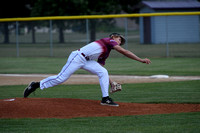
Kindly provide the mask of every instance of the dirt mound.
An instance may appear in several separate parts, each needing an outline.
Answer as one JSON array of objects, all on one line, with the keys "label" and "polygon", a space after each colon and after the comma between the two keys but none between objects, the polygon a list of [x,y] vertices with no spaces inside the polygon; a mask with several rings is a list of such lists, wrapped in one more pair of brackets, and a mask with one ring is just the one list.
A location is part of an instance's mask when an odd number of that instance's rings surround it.
[{"label": "dirt mound", "polygon": [[91,117],[114,116],[134,115],[157,114],[179,113],[184,112],[199,112],[200,110],[200,104],[147,104],[131,103],[127,103],[115,102],[120,105],[119,107],[115,107],[105,106],[100,105],[100,101],[94,100],[79,99],[61,98],[15,98],[11,99],[1,99],[0,102],[0,118],[64,118],[87,117]]}]

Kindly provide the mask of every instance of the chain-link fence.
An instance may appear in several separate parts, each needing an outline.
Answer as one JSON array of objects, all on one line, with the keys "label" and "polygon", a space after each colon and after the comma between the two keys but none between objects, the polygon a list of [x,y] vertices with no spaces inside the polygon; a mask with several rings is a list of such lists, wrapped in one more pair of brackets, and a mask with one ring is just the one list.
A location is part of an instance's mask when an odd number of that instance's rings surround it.
[{"label": "chain-link fence", "polygon": [[[83,19],[61,20],[20,21],[4,22],[0,22],[0,57],[67,57],[71,51],[76,50],[90,42],[101,38],[108,37],[109,33],[116,32],[123,34],[127,40],[125,45],[123,47],[133,52],[137,55],[143,57],[200,57],[200,20],[198,15],[192,15],[192,18],[187,16],[157,16],[147,17],[111,18]],[[117,57],[122,56],[113,51],[111,55],[113,57]],[[156,39],[161,41],[156,41]]]}]

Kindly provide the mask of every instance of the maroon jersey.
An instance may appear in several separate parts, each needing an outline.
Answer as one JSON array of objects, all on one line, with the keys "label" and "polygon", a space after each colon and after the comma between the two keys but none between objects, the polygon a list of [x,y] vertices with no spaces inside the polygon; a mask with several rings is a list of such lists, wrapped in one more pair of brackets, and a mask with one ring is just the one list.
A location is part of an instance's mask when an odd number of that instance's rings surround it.
[{"label": "maroon jersey", "polygon": [[110,53],[111,49],[113,49],[114,46],[118,45],[116,41],[110,38],[105,38],[98,40],[87,45],[81,48],[80,51],[91,60],[93,60],[97,59],[97,61],[101,64],[105,65],[105,62],[108,57]]}]

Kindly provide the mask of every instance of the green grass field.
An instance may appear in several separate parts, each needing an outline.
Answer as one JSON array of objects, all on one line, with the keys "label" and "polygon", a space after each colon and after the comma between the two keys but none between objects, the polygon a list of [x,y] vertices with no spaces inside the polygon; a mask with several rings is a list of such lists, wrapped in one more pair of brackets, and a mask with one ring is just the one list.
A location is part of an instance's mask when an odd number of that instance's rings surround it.
[{"label": "green grass field", "polygon": [[[166,46],[165,44],[157,45],[146,45],[148,44],[143,45],[139,44],[139,42],[134,40],[129,42],[128,46],[122,46],[133,52],[137,55],[141,57],[166,57]],[[200,57],[200,44],[170,44],[169,47],[169,57],[194,57],[196,58]],[[49,44],[20,44],[19,47],[19,56],[22,57],[49,57],[51,56],[50,52],[51,52]],[[53,46],[52,53],[53,57],[66,57],[71,51],[76,50],[85,45],[85,43],[68,42],[64,44],[54,44]],[[17,55],[16,44],[0,44],[0,57],[17,57]],[[120,57],[122,56],[118,53],[114,51],[112,51],[110,55],[112,57]]]},{"label": "green grass field", "polygon": [[[125,89],[119,93],[115,93],[110,95],[116,101],[120,102],[143,103],[200,103],[200,80],[195,80],[193,81],[184,81],[174,82],[152,83],[147,83],[127,84],[123,84],[123,88]],[[100,86],[98,85],[60,85],[49,89],[41,90],[40,89],[35,92],[35,97],[32,93],[30,97],[51,98],[70,98],[87,99],[100,100],[101,98],[101,93]],[[20,97],[24,96],[22,95],[24,88],[28,85],[17,85],[13,86],[0,86],[1,93],[0,95],[0,99],[12,98],[16,97]]]},{"label": "green grass field", "polygon": [[[29,118],[19,119],[0,119],[0,133],[86,133],[200,133],[200,112],[191,112],[189,113],[168,114],[150,115],[120,116],[121,117],[91,117],[83,118],[61,119],[33,119]],[[36,38],[36,44],[32,44],[32,34],[23,34],[23,33],[18,36],[19,42],[19,58],[16,58],[17,54],[16,43],[16,34],[10,32],[10,44],[3,44],[3,37],[0,38],[0,73],[31,74],[33,73],[50,74],[58,73],[66,62],[68,56],[72,50],[76,50],[86,44],[86,34],[77,32],[65,33],[65,43],[61,44],[58,41],[58,34],[53,34],[53,39],[52,54],[51,52],[49,40],[49,33],[39,33],[35,34]],[[110,55],[111,58],[108,59],[105,67],[109,70],[109,74],[122,75],[152,75],[163,74],[173,76],[179,75],[182,76],[200,76],[200,47],[199,43],[193,44],[169,44],[169,58],[161,58],[166,56],[166,44],[160,44],[156,45],[146,44],[144,45],[140,44],[140,36],[138,30],[128,30],[128,45],[123,46],[140,57],[144,58],[146,57],[151,59],[152,64],[148,65],[137,62],[126,58],[114,51]],[[116,102],[143,103],[195,103],[200,104],[200,80],[194,81],[165,82],[159,83],[148,83],[126,84],[123,85],[123,91],[110,95]],[[39,90],[35,91],[35,95],[31,94],[30,97],[49,98],[74,98],[100,100],[101,98],[101,91],[99,85],[60,85],[44,91]],[[5,99],[9,98],[22,97],[25,85],[10,85],[8,86],[0,86],[0,99]],[[100,27],[102,32],[97,32],[96,38],[102,38],[108,36],[110,32],[108,28],[98,24],[97,31]],[[119,30],[112,27],[111,31],[124,33],[124,29]],[[90,73],[80,70],[75,73],[78,74],[88,74]],[[53,58],[48,58],[52,55],[53,53]]]},{"label": "green grass field", "polygon": [[[132,60],[125,57],[121,57],[117,58],[108,58],[105,67],[109,70],[109,74],[126,75],[153,75],[158,74],[177,75],[182,75],[199,76],[200,74],[200,58],[150,58],[152,62],[152,64],[148,65],[135,61]],[[1,57],[0,60],[0,73],[58,73],[67,61],[67,58],[15,58]],[[80,70],[75,73],[84,74],[89,74],[88,72],[81,70]]]},{"label": "green grass field", "polygon": [[148,115],[134,116],[112,117],[94,117],[84,118],[62,119],[0,119],[0,132],[5,133],[56,133],[54,132],[61,133],[87,133],[91,132],[96,133],[198,133],[200,130],[200,113],[195,112],[191,113],[170,114],[156,115]]},{"label": "green grass field", "polygon": [[[33,133],[37,132],[40,133],[45,132],[74,133],[80,132],[84,133],[91,132],[100,133],[104,132],[111,133],[111,132],[118,133],[130,133],[135,132],[142,133],[151,132],[158,133],[162,132],[167,133],[175,132],[180,133],[196,133],[200,131],[200,112],[195,112],[191,113],[168,114],[156,115],[140,115],[132,116],[110,117],[90,117],[84,118],[62,119],[28,119],[30,118],[22,119],[0,119],[0,132],[4,133],[19,132],[28,132]],[[111,95],[112,98],[116,101],[124,102],[145,103],[200,103],[200,81],[198,80],[196,81],[166,82],[164,83],[151,83],[125,84],[123,85],[124,89],[122,92]],[[87,99],[100,100],[101,96],[101,93],[99,85],[60,85],[44,91],[38,90],[35,93],[35,95],[31,94],[30,97],[57,98],[74,98]],[[23,89],[27,86],[23,85],[18,85],[14,86],[0,86],[1,91],[0,96],[1,99],[18,97],[22,97]]]},{"label": "green grass field", "polygon": [[[174,132],[179,133],[200,133],[200,112],[192,112],[190,113],[185,113],[171,114],[126,116],[114,117],[90,117],[84,118],[62,119],[32,119],[28,118],[22,119],[0,119],[0,133],[12,133],[16,132],[23,133],[41,133],[45,132],[52,133],[56,132],[63,133],[86,133],[90,132],[101,133],[153,133],[170,133]],[[196,103],[200,104],[200,80],[194,81],[165,82],[159,83],[148,83],[126,84],[123,85],[123,91],[110,95],[114,100],[118,102],[143,103]],[[121,57],[119,58],[110,58],[107,62],[106,68],[107,68],[110,74],[142,75],[166,74],[171,75],[193,75],[200,76],[200,58],[152,58],[152,65],[147,65]],[[0,73],[58,73],[66,61],[66,58],[0,58],[1,65],[0,66]],[[100,85],[60,85],[43,91],[39,90],[36,91],[35,95],[31,94],[30,97],[55,98],[74,98],[98,100],[101,99]],[[0,86],[0,99],[22,97],[22,93],[26,85],[15,85],[13,86]],[[81,70],[76,73],[81,73],[88,74],[87,72]]]}]

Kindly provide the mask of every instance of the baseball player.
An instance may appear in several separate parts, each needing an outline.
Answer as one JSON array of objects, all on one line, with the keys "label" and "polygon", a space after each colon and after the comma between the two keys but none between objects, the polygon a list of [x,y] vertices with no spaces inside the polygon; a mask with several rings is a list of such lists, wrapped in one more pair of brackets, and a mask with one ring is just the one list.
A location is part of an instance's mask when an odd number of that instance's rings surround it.
[{"label": "baseball player", "polygon": [[108,38],[104,38],[90,43],[84,46],[78,50],[72,52],[69,56],[67,62],[62,69],[58,75],[48,77],[44,79],[39,82],[31,82],[24,91],[24,98],[28,97],[28,96],[38,88],[43,89],[55,86],[60,84],[66,81],[75,71],[79,69],[83,69],[88,71],[98,76],[101,89],[102,93],[102,96],[101,105],[118,106],[120,106],[112,100],[109,96],[109,84],[111,84],[112,89],[113,87],[113,83],[111,79],[109,79],[108,71],[104,68],[105,62],[109,55],[111,50],[113,49],[129,58],[143,63],[150,64],[151,62],[148,58],[142,59],[137,56],[133,53],[121,47],[125,42],[125,40],[123,36],[117,33],[111,33]]}]

